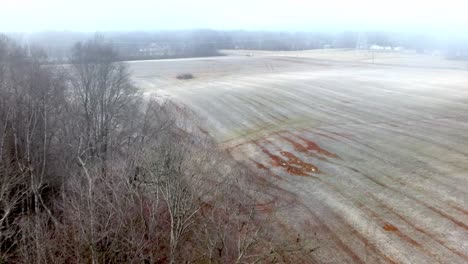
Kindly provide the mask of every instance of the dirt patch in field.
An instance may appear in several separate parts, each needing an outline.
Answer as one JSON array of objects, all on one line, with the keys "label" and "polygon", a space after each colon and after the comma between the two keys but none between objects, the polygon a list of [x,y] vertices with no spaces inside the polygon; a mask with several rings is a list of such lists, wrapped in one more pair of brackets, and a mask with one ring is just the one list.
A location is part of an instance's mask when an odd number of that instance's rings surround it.
[{"label": "dirt patch in field", "polygon": [[390,224],[385,224],[383,227],[384,230],[392,232],[398,231],[398,229],[394,226]]},{"label": "dirt patch in field", "polygon": [[300,139],[306,143],[306,149],[310,151],[314,151],[320,154],[330,157],[335,158],[339,158],[338,155],[337,155],[326,150],[322,148],[314,142],[303,137],[299,136],[296,135],[296,137]]},{"label": "dirt patch in field", "polygon": [[303,161],[293,154],[289,152],[285,151],[280,152],[281,156],[274,154],[268,150],[263,146],[257,143],[256,143],[258,147],[262,150],[262,152],[268,156],[271,160],[270,164],[274,167],[280,167],[284,168],[286,172],[293,175],[302,176],[310,176],[311,173],[319,173],[318,168],[312,164]]}]

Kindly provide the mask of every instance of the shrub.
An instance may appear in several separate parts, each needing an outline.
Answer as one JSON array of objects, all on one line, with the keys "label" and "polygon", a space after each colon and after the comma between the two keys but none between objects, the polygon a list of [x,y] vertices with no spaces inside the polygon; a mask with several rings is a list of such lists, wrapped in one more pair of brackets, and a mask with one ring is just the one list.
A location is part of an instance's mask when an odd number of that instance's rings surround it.
[{"label": "shrub", "polygon": [[189,73],[182,73],[180,74],[179,74],[175,77],[180,80],[185,80],[192,79],[194,78],[193,74]]}]

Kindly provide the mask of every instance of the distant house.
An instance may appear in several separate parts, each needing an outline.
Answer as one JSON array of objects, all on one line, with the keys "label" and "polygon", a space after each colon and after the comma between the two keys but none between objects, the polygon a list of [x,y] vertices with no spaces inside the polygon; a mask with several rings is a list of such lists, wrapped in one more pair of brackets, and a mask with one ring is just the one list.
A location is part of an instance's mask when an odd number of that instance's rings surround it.
[{"label": "distant house", "polygon": [[369,47],[370,50],[374,50],[389,51],[401,51],[404,49],[401,47],[383,46],[377,45],[374,44]]},{"label": "distant house", "polygon": [[170,49],[170,48],[169,44],[165,43],[151,43],[145,47],[139,49],[139,52],[141,56],[154,56],[158,57],[159,56],[165,56],[169,55]]},{"label": "distant house", "polygon": [[375,45],[371,45],[369,49],[372,50],[384,50],[384,47],[382,46],[377,45],[373,44]]}]

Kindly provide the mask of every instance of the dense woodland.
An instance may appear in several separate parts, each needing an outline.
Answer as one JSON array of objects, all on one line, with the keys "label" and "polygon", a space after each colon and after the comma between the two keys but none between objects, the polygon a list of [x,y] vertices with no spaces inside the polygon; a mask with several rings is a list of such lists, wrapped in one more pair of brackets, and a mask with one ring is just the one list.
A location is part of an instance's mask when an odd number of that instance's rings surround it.
[{"label": "dense woodland", "polygon": [[[452,59],[468,59],[468,40],[454,37],[442,38],[427,34],[386,32],[377,31],[365,32],[346,31],[342,32],[281,32],[259,31],[226,31],[204,30],[187,30],[183,31],[128,32],[104,32],[100,33],[113,48],[118,51],[121,60],[163,59],[168,58],[195,57],[215,56],[222,55],[219,50],[228,49],[276,50],[298,50],[321,49],[325,47],[338,48],[355,48],[363,43],[366,48],[372,45],[399,47],[421,53],[431,53],[437,51]],[[59,62],[67,61],[70,56],[70,51],[75,42],[82,41],[93,36],[89,33],[65,32],[40,32],[27,34],[16,33],[10,35],[24,46],[41,46],[46,52],[50,61]]]},{"label": "dense woodland", "polygon": [[116,50],[98,38],[74,44],[70,52],[69,65],[59,66],[47,64],[47,53],[42,49],[21,47],[9,38],[0,37],[0,263],[257,263],[294,262],[308,253],[302,240],[297,237],[290,238],[273,227],[274,222],[265,215],[257,213],[255,202],[262,198],[262,184],[255,184],[260,177],[231,159],[228,154],[218,149],[209,137],[198,130],[199,122],[194,114],[180,106],[157,98],[144,98],[132,82],[126,65],[120,62]]}]

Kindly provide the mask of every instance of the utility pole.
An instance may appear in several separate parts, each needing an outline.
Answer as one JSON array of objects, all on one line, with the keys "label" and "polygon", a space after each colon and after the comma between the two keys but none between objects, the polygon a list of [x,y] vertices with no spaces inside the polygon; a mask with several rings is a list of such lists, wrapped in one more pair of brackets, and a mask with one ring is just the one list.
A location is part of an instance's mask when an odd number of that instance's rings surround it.
[{"label": "utility pole", "polygon": [[359,32],[356,44],[356,49],[359,50],[366,50],[368,49],[367,36],[365,32]]}]

